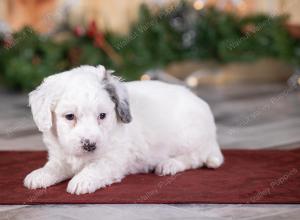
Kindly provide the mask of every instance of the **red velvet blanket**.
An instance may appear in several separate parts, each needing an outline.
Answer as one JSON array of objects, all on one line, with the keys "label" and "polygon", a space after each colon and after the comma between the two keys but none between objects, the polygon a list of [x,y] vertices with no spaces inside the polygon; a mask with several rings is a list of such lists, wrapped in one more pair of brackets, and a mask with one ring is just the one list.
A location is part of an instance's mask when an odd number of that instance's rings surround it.
[{"label": "red velvet blanket", "polygon": [[273,150],[268,151],[224,150],[225,160],[225,164],[220,168],[216,170],[208,169],[200,169],[188,171],[172,176],[159,177],[153,174],[148,174],[132,175],[127,177],[120,183],[114,184],[104,189],[101,189],[92,194],[76,196],[66,193],[67,182],[62,183],[45,189],[37,190],[29,190],[23,187],[23,179],[29,172],[43,165],[46,160],[46,152],[0,152],[0,204],[57,204],[66,203],[70,204],[85,203],[97,204],[106,203],[221,203],[240,203],[244,204],[251,203],[300,203],[300,150],[286,151]]}]

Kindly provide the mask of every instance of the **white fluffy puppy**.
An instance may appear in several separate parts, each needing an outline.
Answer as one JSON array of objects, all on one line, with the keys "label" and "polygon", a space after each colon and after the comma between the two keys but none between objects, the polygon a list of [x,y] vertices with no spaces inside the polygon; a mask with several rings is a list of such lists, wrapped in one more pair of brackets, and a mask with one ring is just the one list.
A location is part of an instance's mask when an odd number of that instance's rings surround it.
[{"label": "white fluffy puppy", "polygon": [[29,94],[29,101],[35,123],[43,135],[44,142],[48,149],[48,161],[43,167],[32,172],[25,178],[24,185],[30,189],[45,188],[70,178],[73,178],[68,182],[67,192],[74,194],[92,193],[98,189],[122,180],[127,174],[142,173],[154,170],[157,175],[172,175],[185,170],[198,168],[204,165],[211,168],[217,168],[223,163],[223,157],[216,139],[216,129],[213,116],[209,107],[206,103],[184,87],[156,81],[128,82],[128,83],[121,82],[102,66],[95,67],[89,66],[82,66],[65,72],[50,76],[34,91]]}]

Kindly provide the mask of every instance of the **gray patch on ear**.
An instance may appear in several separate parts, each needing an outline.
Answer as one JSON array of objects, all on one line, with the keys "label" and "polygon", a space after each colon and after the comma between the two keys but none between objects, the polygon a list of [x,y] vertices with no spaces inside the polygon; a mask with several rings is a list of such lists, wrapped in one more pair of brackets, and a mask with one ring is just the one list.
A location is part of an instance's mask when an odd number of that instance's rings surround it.
[{"label": "gray patch on ear", "polygon": [[117,116],[117,118],[123,122],[124,123],[130,123],[132,119],[131,113],[130,112],[128,100],[124,99],[125,100],[121,100],[117,92],[117,90],[113,84],[109,83],[109,81],[105,80],[104,81],[105,85],[104,87],[110,96],[112,100],[115,104],[115,108]]}]

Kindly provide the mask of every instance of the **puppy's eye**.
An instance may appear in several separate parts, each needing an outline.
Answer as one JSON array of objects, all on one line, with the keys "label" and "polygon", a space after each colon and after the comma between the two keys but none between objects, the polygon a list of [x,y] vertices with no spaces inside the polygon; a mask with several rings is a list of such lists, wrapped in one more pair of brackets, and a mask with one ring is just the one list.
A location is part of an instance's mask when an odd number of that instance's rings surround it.
[{"label": "puppy's eye", "polygon": [[100,113],[98,117],[98,119],[99,119],[103,120],[106,116],[106,113]]},{"label": "puppy's eye", "polygon": [[73,114],[66,114],[65,117],[67,120],[71,120],[70,121],[75,119],[75,115]]}]

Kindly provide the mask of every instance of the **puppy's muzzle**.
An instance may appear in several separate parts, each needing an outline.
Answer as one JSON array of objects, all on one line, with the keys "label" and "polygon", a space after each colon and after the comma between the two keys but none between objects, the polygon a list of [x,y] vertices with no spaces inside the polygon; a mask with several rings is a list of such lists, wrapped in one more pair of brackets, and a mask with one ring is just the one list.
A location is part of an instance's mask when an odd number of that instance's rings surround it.
[{"label": "puppy's muzzle", "polygon": [[84,139],[81,141],[83,150],[88,151],[86,152],[91,152],[95,150],[97,147],[96,148],[96,143],[89,142],[91,141],[87,139]]}]

